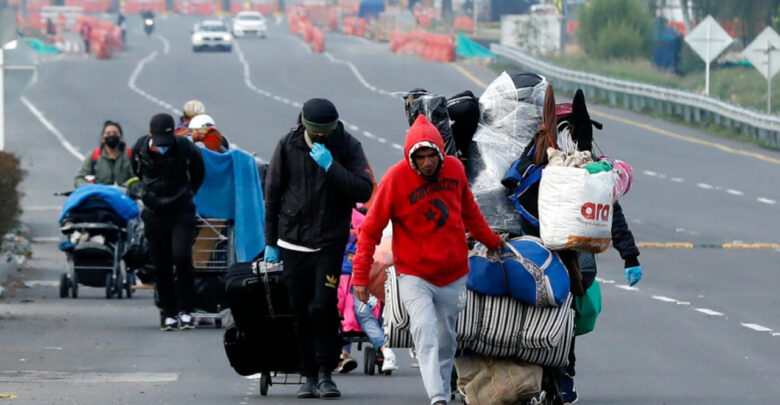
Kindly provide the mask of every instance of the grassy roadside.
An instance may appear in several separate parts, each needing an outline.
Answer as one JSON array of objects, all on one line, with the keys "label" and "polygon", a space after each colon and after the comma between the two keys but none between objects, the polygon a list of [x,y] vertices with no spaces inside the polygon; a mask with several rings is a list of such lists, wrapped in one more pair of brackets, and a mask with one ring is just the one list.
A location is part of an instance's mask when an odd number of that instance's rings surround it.
[{"label": "grassy roadside", "polygon": [[[632,109],[631,111],[642,113],[652,117],[661,119],[673,123],[687,126],[707,133],[715,136],[750,144],[769,149],[774,150],[773,148],[762,143],[758,140],[742,134],[741,130],[734,128],[727,128],[721,125],[715,123],[704,116],[700,122],[686,121],[678,116],[659,112],[649,107],[646,107],[639,110]],[[487,66],[498,74],[504,71],[510,71],[520,69],[515,65],[498,62],[492,62]],[[623,109],[622,103],[618,102],[616,105],[612,106],[607,99],[598,96],[593,98],[587,97],[587,103],[615,108]],[[574,94],[570,92],[565,91],[557,87],[555,91],[557,102],[569,102]],[[780,86],[777,91],[780,92]],[[755,72],[757,76],[759,72]]]},{"label": "grassy roadside", "polygon": [[[544,57],[548,61],[557,65],[610,77],[652,84],[695,92],[703,94],[705,86],[705,73],[701,71],[692,72],[684,76],[661,72],[655,69],[650,61],[644,60],[640,61],[618,60],[605,61],[592,59],[585,56],[574,56],[565,55]],[[710,79],[710,95],[714,97],[763,112],[766,112],[766,99],[767,91],[765,78],[754,67],[736,66],[712,68]],[[780,74],[772,82],[773,88],[772,112],[776,114],[780,113]]]}]

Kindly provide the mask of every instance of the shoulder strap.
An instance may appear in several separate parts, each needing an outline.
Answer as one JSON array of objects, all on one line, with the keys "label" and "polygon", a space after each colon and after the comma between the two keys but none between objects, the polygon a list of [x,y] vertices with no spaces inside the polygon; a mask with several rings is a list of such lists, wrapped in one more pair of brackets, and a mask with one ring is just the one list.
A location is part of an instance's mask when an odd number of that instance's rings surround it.
[{"label": "shoulder strap", "polygon": [[93,150],[91,158],[91,172],[94,173],[95,171],[95,166],[100,156],[102,149],[99,147]]}]

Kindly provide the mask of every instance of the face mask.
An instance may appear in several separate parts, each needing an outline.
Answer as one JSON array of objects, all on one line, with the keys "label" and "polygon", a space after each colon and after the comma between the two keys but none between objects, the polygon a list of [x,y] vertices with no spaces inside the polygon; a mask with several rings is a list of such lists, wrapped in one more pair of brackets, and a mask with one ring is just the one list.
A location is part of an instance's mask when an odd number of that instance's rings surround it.
[{"label": "face mask", "polygon": [[169,148],[169,147],[158,146],[156,147],[160,154],[165,154]]},{"label": "face mask", "polygon": [[104,143],[110,148],[115,148],[119,145],[120,141],[120,139],[118,135],[110,135],[104,138]]},{"label": "face mask", "polygon": [[313,143],[320,143],[324,145],[327,145],[331,139],[333,134],[332,132],[326,135],[313,135],[307,132],[307,135],[312,142]]}]

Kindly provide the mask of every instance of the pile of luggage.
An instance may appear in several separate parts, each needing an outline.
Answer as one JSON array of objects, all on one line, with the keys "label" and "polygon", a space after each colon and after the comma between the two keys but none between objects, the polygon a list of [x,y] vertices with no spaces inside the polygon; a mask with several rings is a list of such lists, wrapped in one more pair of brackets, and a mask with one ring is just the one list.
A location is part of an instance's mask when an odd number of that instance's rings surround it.
[{"label": "pile of luggage", "polygon": [[[470,251],[467,305],[458,318],[457,329],[460,356],[456,360],[459,387],[471,404],[490,403],[515,403],[532,397],[542,390],[543,371],[567,366],[574,335],[591,331],[600,306],[583,302],[591,291],[583,284],[579,268],[580,252],[586,257],[605,251],[611,240],[612,204],[631,187],[631,169],[626,163],[605,156],[594,158],[589,150],[591,145],[577,145],[574,129],[601,125],[595,121],[578,122],[578,105],[555,103],[551,85],[540,75],[529,73],[511,74],[504,72],[490,84],[478,100],[469,91],[447,99],[420,89],[409,92],[405,98],[410,123],[419,114],[425,114],[442,132],[447,154],[458,156],[465,165],[471,189],[483,215],[492,229],[507,236],[507,247],[498,258],[490,258],[486,247],[478,243]],[[398,295],[395,271],[389,268],[385,291],[384,327],[390,347],[411,347],[409,320]],[[534,165],[535,147],[546,144],[544,164]],[[555,134],[545,143],[539,141],[551,127]],[[584,102],[583,94],[578,94],[575,104]],[[586,314],[577,313],[585,306],[591,311]]]}]

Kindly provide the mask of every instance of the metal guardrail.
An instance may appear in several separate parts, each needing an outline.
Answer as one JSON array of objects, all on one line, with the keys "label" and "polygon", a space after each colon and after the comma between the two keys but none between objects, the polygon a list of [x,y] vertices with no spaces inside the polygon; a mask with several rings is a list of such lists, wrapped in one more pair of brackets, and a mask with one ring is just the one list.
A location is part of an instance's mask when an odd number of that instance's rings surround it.
[{"label": "metal guardrail", "polygon": [[606,99],[613,105],[617,105],[619,97],[625,108],[641,109],[647,107],[666,114],[680,116],[686,121],[700,122],[709,119],[717,125],[739,129],[743,135],[757,140],[768,148],[780,150],[780,117],[759,112],[710,97],[685,91],[624,80],[616,79],[560,67],[538,59],[513,47],[496,44],[491,44],[491,51],[528,70],[542,74],[557,87],[571,91],[581,87],[588,97],[594,97],[598,94]]}]

